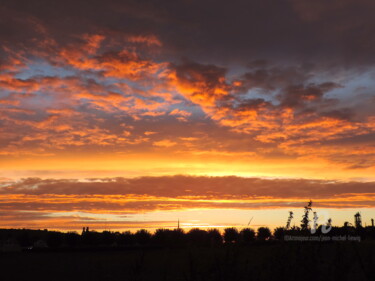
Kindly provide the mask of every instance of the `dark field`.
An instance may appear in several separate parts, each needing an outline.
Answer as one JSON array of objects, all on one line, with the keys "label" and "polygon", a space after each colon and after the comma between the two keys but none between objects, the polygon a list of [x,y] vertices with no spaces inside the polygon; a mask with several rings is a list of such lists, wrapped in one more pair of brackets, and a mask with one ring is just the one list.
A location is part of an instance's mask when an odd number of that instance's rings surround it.
[{"label": "dark field", "polygon": [[155,248],[139,248],[115,250],[63,251],[0,253],[1,281],[16,280],[123,280],[169,280],[173,281],[184,280],[262,280],[349,280],[353,281],[375,280],[375,243],[371,241],[364,241],[359,243],[347,242],[310,243],[290,242],[266,242],[243,246],[235,245],[229,245],[217,248],[185,248],[177,249]]}]

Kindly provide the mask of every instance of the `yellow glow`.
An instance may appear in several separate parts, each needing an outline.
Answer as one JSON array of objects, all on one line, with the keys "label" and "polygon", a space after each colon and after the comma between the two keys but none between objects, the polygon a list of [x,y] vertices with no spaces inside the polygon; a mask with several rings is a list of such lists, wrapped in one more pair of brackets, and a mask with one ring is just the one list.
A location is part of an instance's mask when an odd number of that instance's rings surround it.
[{"label": "yellow glow", "polygon": [[29,176],[67,178],[71,177],[78,178],[118,176],[131,177],[182,174],[218,176],[234,175],[248,177],[293,178],[328,179],[371,181],[375,179],[375,167],[364,169],[346,169],[344,165],[334,164],[318,158],[285,160],[271,159],[264,159],[257,157],[242,157],[236,154],[232,156],[206,156],[199,157],[192,155],[180,155],[171,151],[171,155],[146,154],[88,155],[87,154],[49,157],[10,158],[0,162],[1,176],[6,177],[17,178]]}]

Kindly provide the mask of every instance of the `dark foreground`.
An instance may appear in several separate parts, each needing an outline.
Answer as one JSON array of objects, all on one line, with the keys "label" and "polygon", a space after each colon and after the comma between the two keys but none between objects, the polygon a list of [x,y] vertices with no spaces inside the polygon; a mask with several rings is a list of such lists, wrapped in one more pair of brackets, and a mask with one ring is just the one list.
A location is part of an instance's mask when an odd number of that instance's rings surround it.
[{"label": "dark foreground", "polygon": [[167,280],[175,281],[212,280],[292,280],[331,280],[353,280],[357,281],[368,280],[375,280],[375,242],[365,241],[360,243],[350,242],[310,243],[292,242],[271,242],[257,243],[245,246],[232,245],[215,248],[151,249],[138,249],[74,251],[59,251],[8,253],[0,253],[1,281],[13,280],[91,280],[144,280],[148,281]]}]

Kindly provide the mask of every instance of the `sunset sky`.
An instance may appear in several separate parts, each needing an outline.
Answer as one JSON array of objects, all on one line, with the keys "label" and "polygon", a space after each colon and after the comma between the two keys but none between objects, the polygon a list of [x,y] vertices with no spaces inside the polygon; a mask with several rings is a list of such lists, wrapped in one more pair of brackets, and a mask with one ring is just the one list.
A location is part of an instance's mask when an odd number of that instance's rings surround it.
[{"label": "sunset sky", "polygon": [[67,231],[88,226],[92,229],[131,230],[142,228],[176,227],[179,218],[183,227],[245,227],[252,217],[251,227],[285,225],[290,210],[296,213],[292,224],[300,225],[303,205],[312,198],[314,210],[323,211],[338,225],[353,220],[354,213],[360,210],[367,225],[375,214],[375,3],[371,0],[272,0],[215,1],[175,0],[154,1],[120,0],[63,1],[46,0],[1,0],[0,5],[0,228],[46,228]]}]

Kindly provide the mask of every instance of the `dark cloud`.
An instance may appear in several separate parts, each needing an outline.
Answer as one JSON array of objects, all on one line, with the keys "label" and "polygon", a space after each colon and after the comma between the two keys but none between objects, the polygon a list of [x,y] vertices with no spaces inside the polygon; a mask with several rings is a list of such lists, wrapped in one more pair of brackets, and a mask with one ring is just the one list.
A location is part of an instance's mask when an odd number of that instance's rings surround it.
[{"label": "dark cloud", "polygon": [[347,120],[353,120],[355,117],[355,112],[353,112],[353,110],[349,108],[344,108],[342,109],[336,109],[322,112],[322,116],[324,116],[336,119]]},{"label": "dark cloud", "polygon": [[309,84],[305,86],[303,85],[291,85],[287,87],[283,93],[278,96],[281,102],[281,106],[292,107],[290,108],[298,107],[302,105],[306,102],[311,102],[320,101],[326,93],[334,89],[341,87],[341,86],[335,83],[331,82],[325,82],[318,84]]},{"label": "dark cloud", "polygon": [[88,181],[70,180],[60,179],[62,180],[31,178],[24,179],[17,182],[7,183],[1,187],[1,194],[50,195],[93,195],[97,194],[104,195],[134,195],[164,197],[176,198],[182,196],[198,196],[202,198],[212,199],[237,198],[256,198],[268,196],[278,198],[329,198],[352,193],[359,194],[366,194],[375,192],[375,186],[373,182],[344,182],[317,180],[293,179],[276,179],[244,178],[232,176],[226,177],[182,176],[124,178],[92,179]]},{"label": "dark cloud", "polygon": [[[299,59],[310,61],[318,59],[333,60],[344,63],[353,62],[366,64],[373,63],[374,44],[371,39],[375,29],[373,14],[375,6],[371,1],[366,0],[356,1],[352,0],[340,1],[334,0],[324,1],[284,0],[275,2],[270,0],[233,1],[229,4],[225,1],[122,1],[113,0],[107,1],[46,1],[4,0],[3,5],[3,26],[0,30],[1,37],[18,42],[25,38],[33,39],[35,32],[43,32],[38,26],[44,25],[59,35],[59,40],[65,40],[74,34],[91,32],[96,29],[108,32],[128,34],[154,34],[162,39],[170,51],[178,56],[191,56],[191,58],[209,61],[219,60],[237,62],[244,61],[248,62],[260,59],[294,60]],[[14,20],[11,25],[6,19]]]},{"label": "dark cloud", "polygon": [[202,64],[191,62],[187,62],[179,65],[172,65],[172,69],[176,72],[177,79],[181,81],[181,83],[191,84],[193,85],[197,83],[204,83],[207,88],[202,87],[202,91],[206,91],[213,88],[217,87],[217,85],[224,84],[225,80],[225,76],[227,71],[225,68],[214,65],[210,65]]}]

